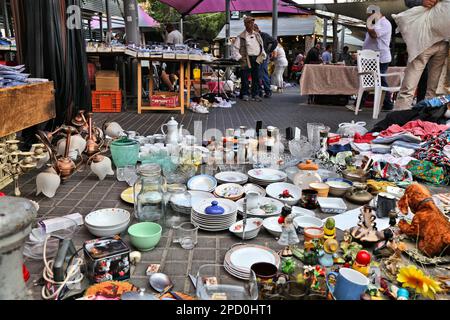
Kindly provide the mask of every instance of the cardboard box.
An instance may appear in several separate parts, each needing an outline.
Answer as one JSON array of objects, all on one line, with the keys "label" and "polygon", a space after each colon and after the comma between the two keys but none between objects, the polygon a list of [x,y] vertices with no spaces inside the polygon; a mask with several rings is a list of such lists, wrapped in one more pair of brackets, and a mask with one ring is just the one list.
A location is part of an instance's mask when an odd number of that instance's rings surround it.
[{"label": "cardboard box", "polygon": [[118,91],[120,90],[120,86],[119,75],[116,71],[98,71],[96,74],[96,90],[99,91]]}]

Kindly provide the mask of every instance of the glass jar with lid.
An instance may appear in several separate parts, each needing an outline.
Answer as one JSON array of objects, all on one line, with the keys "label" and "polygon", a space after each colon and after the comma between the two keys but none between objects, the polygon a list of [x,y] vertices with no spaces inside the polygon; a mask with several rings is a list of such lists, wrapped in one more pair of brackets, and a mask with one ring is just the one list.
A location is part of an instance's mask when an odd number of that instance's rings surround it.
[{"label": "glass jar with lid", "polygon": [[139,167],[137,171],[139,178],[134,186],[135,204],[135,217],[141,222],[154,222],[160,224],[163,228],[165,224],[164,209],[164,195],[166,191],[165,182],[161,174],[161,167],[157,164],[144,164]]}]

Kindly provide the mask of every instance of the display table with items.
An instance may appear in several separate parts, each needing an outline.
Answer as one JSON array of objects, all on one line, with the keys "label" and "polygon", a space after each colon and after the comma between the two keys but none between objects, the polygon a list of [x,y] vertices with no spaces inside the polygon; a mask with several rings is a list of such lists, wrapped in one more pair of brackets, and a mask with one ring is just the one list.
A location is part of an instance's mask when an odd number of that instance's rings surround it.
[{"label": "display table with items", "polygon": [[[65,192],[60,186],[83,174],[85,178],[105,180],[106,190],[118,182],[123,203],[115,207],[94,207],[87,213],[36,221],[24,248],[26,263],[34,268],[45,260],[42,283],[42,297],[46,299],[129,300],[384,300],[448,299],[449,285],[450,243],[449,194],[431,194],[428,188],[414,180],[445,184],[450,163],[448,126],[419,122],[369,133],[364,123],[342,123],[334,134],[325,124],[309,123],[306,137],[301,136],[296,128],[288,128],[285,136],[280,129],[257,122],[255,128],[228,129],[223,135],[207,141],[184,133],[173,118],[152,136],[140,136],[113,122],[97,128],[90,114],[79,113],[70,126],[61,127],[57,133],[39,133],[49,155],[50,168],[39,174],[36,180],[37,190],[50,198]],[[82,228],[83,241],[74,245],[73,236]],[[76,164],[83,162],[90,164],[91,175]],[[443,152],[438,161],[431,152]],[[91,196],[97,197],[95,188],[90,187]],[[13,210],[5,210],[5,216],[14,214]],[[2,202],[13,202],[12,198],[5,198]]]},{"label": "display table with items", "polygon": [[[358,94],[359,86],[358,68],[354,66],[336,65],[310,64],[306,64],[303,69],[300,81],[300,91],[301,95],[349,95],[349,96]],[[394,87],[399,86],[399,77],[388,77],[387,80],[390,87]],[[403,67],[389,67],[388,73],[404,72],[405,68]]]}]

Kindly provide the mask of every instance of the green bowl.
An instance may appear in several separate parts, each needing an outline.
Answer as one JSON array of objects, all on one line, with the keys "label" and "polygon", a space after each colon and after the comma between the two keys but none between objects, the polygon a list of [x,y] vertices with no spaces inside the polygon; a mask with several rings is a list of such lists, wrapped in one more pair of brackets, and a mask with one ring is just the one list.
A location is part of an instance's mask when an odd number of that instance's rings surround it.
[{"label": "green bowl", "polygon": [[150,222],[145,222],[139,223],[133,225],[128,229],[128,233],[130,237],[131,243],[136,248],[140,251],[149,251],[154,249],[160,241],[162,234],[162,227],[158,224]]}]

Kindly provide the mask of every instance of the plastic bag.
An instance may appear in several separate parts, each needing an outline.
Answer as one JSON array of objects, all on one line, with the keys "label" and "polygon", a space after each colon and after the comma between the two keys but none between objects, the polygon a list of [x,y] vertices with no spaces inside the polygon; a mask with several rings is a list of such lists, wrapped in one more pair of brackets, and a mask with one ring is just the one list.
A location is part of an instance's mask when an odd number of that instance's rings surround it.
[{"label": "plastic bag", "polygon": [[407,46],[408,54],[408,62],[412,61],[427,49],[439,42],[450,38],[450,0],[442,0],[430,9],[420,6],[415,7],[395,15],[392,15],[398,26],[397,32],[400,32]]}]

